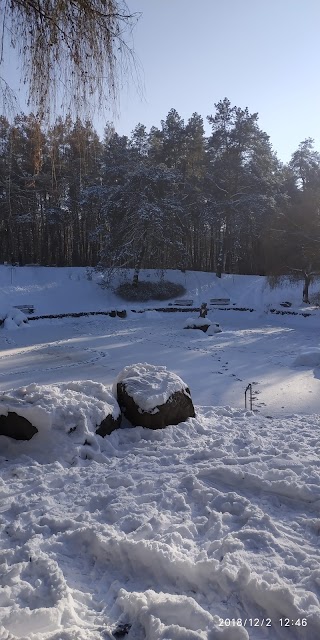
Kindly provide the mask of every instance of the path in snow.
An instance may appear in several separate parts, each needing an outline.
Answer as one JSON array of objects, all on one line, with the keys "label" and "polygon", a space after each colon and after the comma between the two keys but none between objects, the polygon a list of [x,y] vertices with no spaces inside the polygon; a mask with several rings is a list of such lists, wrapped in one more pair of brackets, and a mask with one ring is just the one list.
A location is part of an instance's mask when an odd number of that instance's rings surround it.
[{"label": "path in snow", "polygon": [[22,330],[7,332],[1,337],[0,366],[0,388],[5,389],[30,382],[61,381],[71,379],[92,379],[110,385],[119,371],[126,365],[140,361],[164,365],[178,374],[189,384],[196,405],[228,405],[238,407],[244,407],[244,390],[249,382],[254,382],[254,408],[264,414],[274,416],[300,412],[311,413],[318,411],[319,382],[317,369],[293,366],[295,356],[303,349],[319,345],[313,318],[272,317],[264,315],[227,311],[214,311],[209,314],[212,320],[217,321],[222,325],[223,332],[209,337],[199,331],[182,329],[186,315],[180,313],[170,314],[133,314],[125,320],[117,318],[84,318],[60,321],[39,321]]}]

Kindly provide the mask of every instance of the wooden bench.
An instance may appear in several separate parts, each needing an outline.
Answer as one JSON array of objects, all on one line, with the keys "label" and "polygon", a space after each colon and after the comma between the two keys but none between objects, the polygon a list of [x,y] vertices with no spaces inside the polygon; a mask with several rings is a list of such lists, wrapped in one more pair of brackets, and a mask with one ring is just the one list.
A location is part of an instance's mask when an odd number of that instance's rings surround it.
[{"label": "wooden bench", "polygon": [[21,311],[26,314],[34,314],[35,310],[35,307],[32,305],[14,305],[14,309],[15,308]]},{"label": "wooden bench", "polygon": [[230,304],[230,298],[212,298],[214,299],[210,299],[210,304],[216,306],[223,305],[221,306],[226,306]]},{"label": "wooden bench", "polygon": [[179,299],[174,301],[174,305],[179,306],[192,306],[193,304],[193,300],[189,299]]}]

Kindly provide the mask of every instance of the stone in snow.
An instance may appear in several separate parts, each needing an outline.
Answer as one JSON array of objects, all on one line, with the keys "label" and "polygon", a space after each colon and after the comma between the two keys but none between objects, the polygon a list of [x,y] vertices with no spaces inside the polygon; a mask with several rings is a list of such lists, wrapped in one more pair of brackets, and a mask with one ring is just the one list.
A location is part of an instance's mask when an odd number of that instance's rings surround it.
[{"label": "stone in snow", "polygon": [[153,429],[161,428],[183,422],[190,417],[196,417],[189,389],[179,376],[169,371],[164,366],[156,366],[145,363],[138,363],[125,367],[119,374],[113,386],[113,391],[126,418],[135,426],[142,426]]}]

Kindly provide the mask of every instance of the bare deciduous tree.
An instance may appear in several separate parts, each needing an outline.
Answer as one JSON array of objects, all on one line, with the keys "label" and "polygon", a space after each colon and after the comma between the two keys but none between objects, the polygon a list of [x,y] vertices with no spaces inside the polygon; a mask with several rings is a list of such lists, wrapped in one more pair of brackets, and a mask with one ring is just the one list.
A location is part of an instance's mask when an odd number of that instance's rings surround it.
[{"label": "bare deciduous tree", "polygon": [[[130,40],[132,29],[139,16],[129,11],[125,0],[0,0],[0,64],[9,56],[10,47],[16,50],[22,65],[23,80],[27,83],[29,91],[29,101],[42,121],[54,112],[56,106],[77,115],[89,115],[93,108],[112,104],[115,110],[123,75],[136,69],[132,46]],[[1,82],[3,98],[8,94],[8,83],[3,76]]]}]

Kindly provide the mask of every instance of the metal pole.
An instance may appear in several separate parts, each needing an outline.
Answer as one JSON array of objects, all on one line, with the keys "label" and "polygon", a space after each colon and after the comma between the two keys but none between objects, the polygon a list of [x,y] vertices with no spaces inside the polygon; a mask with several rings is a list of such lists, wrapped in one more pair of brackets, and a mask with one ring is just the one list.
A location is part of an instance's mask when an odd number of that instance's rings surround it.
[{"label": "metal pole", "polygon": [[252,412],[252,405],[253,401],[252,392],[252,385],[253,384],[249,383],[246,388],[245,391],[245,408],[247,408],[247,392],[249,391],[250,409]]}]

